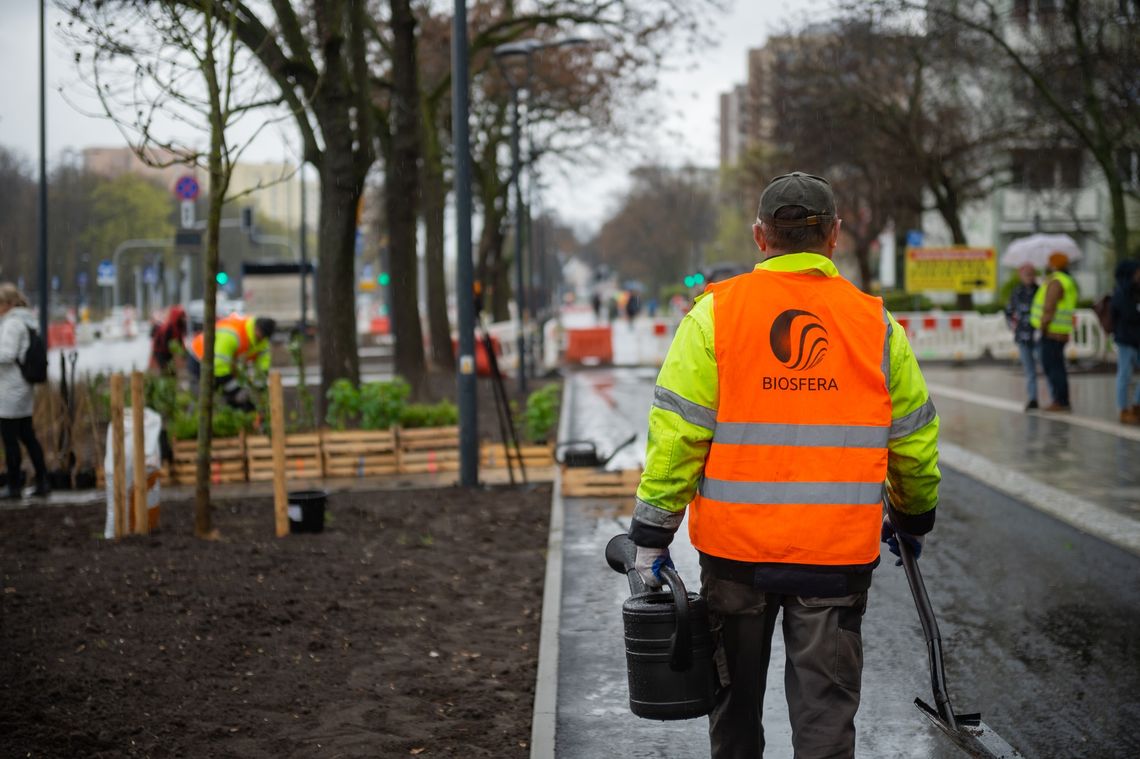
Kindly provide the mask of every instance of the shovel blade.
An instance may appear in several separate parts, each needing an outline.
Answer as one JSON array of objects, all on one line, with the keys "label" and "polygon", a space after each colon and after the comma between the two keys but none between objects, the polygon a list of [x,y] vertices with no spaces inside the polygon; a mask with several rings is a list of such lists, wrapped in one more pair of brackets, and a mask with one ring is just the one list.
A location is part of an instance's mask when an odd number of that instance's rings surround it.
[{"label": "shovel blade", "polygon": [[956,715],[958,719],[958,729],[953,729],[939,716],[938,712],[920,699],[915,699],[915,706],[957,746],[970,756],[979,759],[1024,759],[1024,756],[998,735],[980,719],[980,714],[968,714]]}]

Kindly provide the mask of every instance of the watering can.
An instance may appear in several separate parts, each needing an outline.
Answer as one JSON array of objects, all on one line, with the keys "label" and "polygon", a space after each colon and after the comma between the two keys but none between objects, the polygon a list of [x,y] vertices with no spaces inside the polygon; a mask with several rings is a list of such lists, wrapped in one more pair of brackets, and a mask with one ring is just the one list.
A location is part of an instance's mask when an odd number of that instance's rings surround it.
[{"label": "watering can", "polygon": [[661,720],[680,720],[701,717],[710,713],[714,707],[717,681],[713,658],[714,646],[709,628],[707,606],[699,594],[687,592],[678,573],[670,567],[662,567],[660,571],[669,592],[649,592],[634,567],[635,546],[626,534],[611,538],[604,553],[611,568],[627,576],[632,594],[623,604],[622,610],[629,690],[630,709],[638,717]]}]

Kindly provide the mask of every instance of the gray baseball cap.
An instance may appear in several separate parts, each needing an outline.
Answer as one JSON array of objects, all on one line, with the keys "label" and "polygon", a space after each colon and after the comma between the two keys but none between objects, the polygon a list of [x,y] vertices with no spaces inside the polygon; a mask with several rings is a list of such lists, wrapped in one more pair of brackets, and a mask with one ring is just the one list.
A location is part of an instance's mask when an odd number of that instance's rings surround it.
[{"label": "gray baseball cap", "polygon": [[[824,178],[800,172],[794,172],[774,178],[762,193],[757,214],[758,219],[766,224],[776,227],[802,227],[825,223],[835,218],[836,214],[835,199],[830,185]],[[808,211],[807,217],[802,219],[775,219],[775,213],[785,206],[801,206]]]}]

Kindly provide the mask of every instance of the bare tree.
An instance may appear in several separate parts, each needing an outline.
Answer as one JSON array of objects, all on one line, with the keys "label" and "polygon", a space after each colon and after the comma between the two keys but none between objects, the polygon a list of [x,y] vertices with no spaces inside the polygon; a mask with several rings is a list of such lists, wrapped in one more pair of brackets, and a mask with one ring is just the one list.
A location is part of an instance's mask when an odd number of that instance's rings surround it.
[{"label": "bare tree", "polygon": [[[204,273],[204,343],[198,399],[198,450],[195,501],[195,534],[205,538],[213,537],[210,497],[210,463],[214,394],[214,345],[221,214],[227,195],[235,163],[268,122],[263,120],[246,140],[233,140],[232,131],[251,111],[279,104],[281,97],[260,98],[256,72],[232,31],[239,4],[209,3],[198,12],[172,0],[155,0],[151,2],[77,0],[64,4],[71,16],[67,32],[78,45],[76,60],[93,87],[104,112],[118,126],[138,157],[152,166],[183,165],[204,167],[210,180]],[[205,133],[209,142],[203,149],[195,137]],[[189,127],[191,138],[179,137]]]},{"label": "bare tree", "polygon": [[1140,198],[1140,189],[1128,178],[1140,141],[1140,10],[1134,2],[1104,2],[1100,0],[1067,0],[1046,3],[963,0],[954,3],[883,0],[878,5],[890,11],[923,13],[928,28],[944,27],[987,39],[1016,74],[1000,97],[1009,97],[1039,118],[1057,123],[1068,137],[1091,154],[1105,181],[1111,208],[1112,250],[1117,261],[1129,256],[1129,230],[1126,197]]}]

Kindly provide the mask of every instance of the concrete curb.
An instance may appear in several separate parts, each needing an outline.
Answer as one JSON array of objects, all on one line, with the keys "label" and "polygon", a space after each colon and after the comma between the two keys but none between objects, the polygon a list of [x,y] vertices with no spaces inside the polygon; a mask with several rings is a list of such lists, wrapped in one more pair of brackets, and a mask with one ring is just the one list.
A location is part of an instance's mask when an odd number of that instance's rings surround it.
[{"label": "concrete curb", "polygon": [[[561,487],[561,470],[556,466],[552,494],[539,647],[531,736],[530,759],[554,759],[557,707],[560,619],[562,596],[563,541],[564,515]],[[572,376],[565,376],[557,440],[565,440],[571,409],[574,380]]]}]

